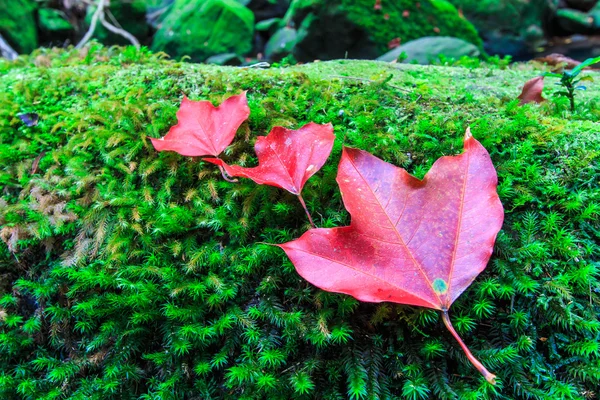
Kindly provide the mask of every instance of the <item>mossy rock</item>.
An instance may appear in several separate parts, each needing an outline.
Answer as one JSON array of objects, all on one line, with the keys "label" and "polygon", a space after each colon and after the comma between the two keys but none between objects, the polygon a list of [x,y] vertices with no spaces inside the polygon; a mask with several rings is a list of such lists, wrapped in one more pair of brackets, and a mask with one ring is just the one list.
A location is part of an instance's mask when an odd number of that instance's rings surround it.
[{"label": "mossy rock", "polygon": [[53,46],[61,46],[68,40],[73,38],[75,34],[74,28],[68,20],[66,19],[64,14],[58,10],[50,8],[40,8],[38,11],[38,24],[40,33],[41,45],[46,47]]},{"label": "mossy rock", "polygon": [[[600,2],[596,2],[594,6],[589,9],[582,3],[578,9],[564,7],[562,8],[555,7],[549,10],[548,15],[548,25],[547,30],[552,34],[556,36],[565,36],[581,34],[584,35],[598,35],[600,32]],[[593,57],[596,53],[592,47],[590,56]]]},{"label": "mossy rock", "polygon": [[490,54],[512,55],[518,58],[531,59],[536,50],[545,43],[544,33],[542,28],[546,14],[549,10],[549,2],[545,0],[449,0],[476,28],[484,42],[484,49]]},{"label": "mossy rock", "polygon": [[422,37],[435,35],[454,36],[481,47],[482,43],[474,27],[465,19],[461,17],[455,7],[445,0],[428,0],[417,2],[407,0],[382,2],[381,9],[374,9],[374,2],[370,0],[293,0],[284,20],[284,25],[293,25],[298,31],[297,43],[293,51],[294,56],[300,60],[307,61],[316,59],[351,58],[375,58],[389,50],[388,44],[393,40],[399,40],[403,43]]},{"label": "mossy rock", "polygon": [[38,10],[38,16],[40,29],[47,32],[58,32],[69,31],[73,29],[72,25],[68,22],[64,15],[59,10],[48,8],[42,8]]},{"label": "mossy rock", "polygon": [[[569,113],[568,100],[548,92],[546,104],[519,106],[517,98],[524,81],[542,73],[527,65],[506,69],[480,63],[480,68],[421,66],[365,61],[331,61],[280,69],[255,70],[164,61],[143,50],[93,47],[81,53],[43,50],[14,62],[0,61],[0,238],[0,273],[6,284],[0,296],[0,398],[7,399],[69,398],[74,399],[414,399],[580,399],[597,390],[600,373],[598,362],[600,218],[600,88],[592,83],[586,92],[578,93],[576,113]],[[344,226],[349,222],[335,179],[343,145],[365,149],[421,178],[439,156],[461,153],[465,127],[488,149],[499,176],[498,191],[507,215],[488,268],[453,305],[449,315],[474,354],[498,377],[498,385],[492,388],[467,361],[454,339],[444,330],[438,311],[384,303],[361,303],[348,296],[320,291],[302,279],[281,250],[264,243],[280,243],[297,238],[310,227],[295,195],[243,179],[236,183],[224,181],[217,169],[201,160],[153,150],[149,137],[162,137],[173,124],[182,95],[218,102],[247,89],[251,114],[223,156],[229,162],[256,165],[253,142],[276,125],[296,128],[310,121],[334,124],[336,141],[328,163],[305,186],[303,195],[318,227]],[[16,115],[25,112],[38,112],[39,125],[28,127]]]},{"label": "mossy rock", "polygon": [[594,23],[594,18],[586,13],[581,11],[570,9],[558,9],[555,15],[558,24],[565,32],[574,33],[589,34],[593,33]]},{"label": "mossy rock", "polygon": [[239,55],[244,55],[252,49],[254,30],[254,17],[251,11],[235,0],[180,0],[175,2],[154,37],[152,48],[158,51],[163,51],[174,57],[181,57],[185,55],[196,61],[203,61],[211,56],[226,53],[235,53]]},{"label": "mossy rock", "polygon": [[500,32],[507,36],[518,37],[522,35],[523,31],[532,25],[541,26],[544,12],[548,6],[547,0],[531,0],[527,1],[517,0],[447,0],[451,3],[464,14],[467,19],[472,22],[482,36],[486,37],[493,32]]},{"label": "mossy rock", "polygon": [[29,0],[0,0],[0,33],[11,46],[19,53],[29,53],[38,47],[38,39],[37,30],[34,12],[37,6],[35,1]]}]

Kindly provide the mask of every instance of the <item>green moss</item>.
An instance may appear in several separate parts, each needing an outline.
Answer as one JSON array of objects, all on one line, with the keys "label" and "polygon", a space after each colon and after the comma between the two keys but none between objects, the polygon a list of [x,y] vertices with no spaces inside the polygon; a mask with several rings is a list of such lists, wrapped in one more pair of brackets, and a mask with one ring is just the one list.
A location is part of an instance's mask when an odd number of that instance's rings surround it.
[{"label": "green moss", "polygon": [[[81,399],[224,398],[228,399],[375,398],[583,399],[597,389],[600,378],[598,355],[600,301],[598,288],[600,110],[595,86],[581,95],[578,110],[572,115],[562,97],[540,106],[518,106],[517,96],[524,81],[540,73],[524,66],[505,70],[484,65],[480,68],[423,67],[372,62],[338,61],[309,64],[286,69],[257,70],[166,62],[145,51],[93,48],[83,53],[44,50],[12,63],[0,61],[0,233],[0,272],[6,281],[0,287],[0,397],[10,399],[70,398]],[[320,227],[340,226],[349,222],[334,180],[342,144],[362,148],[421,177],[439,156],[460,153],[462,136],[467,125],[489,151],[499,174],[499,193],[507,214],[489,267],[450,309],[452,321],[475,355],[500,378],[498,387],[490,387],[472,368],[434,310],[387,304],[361,304],[348,296],[322,292],[301,280],[281,250],[260,243],[279,243],[299,237],[309,226],[293,195],[245,180],[235,184],[223,181],[215,167],[198,160],[154,151],[148,138],[163,136],[172,124],[182,95],[216,102],[247,89],[251,115],[226,153],[228,161],[254,165],[253,141],[276,124],[295,128],[309,121],[333,123],[337,139],[329,163],[307,183],[303,194]],[[41,116],[38,126],[28,128],[15,115],[35,111]]]},{"label": "green moss", "polygon": [[0,0],[0,33],[14,48],[18,53],[28,53],[34,50],[37,46],[38,41],[36,24],[34,14],[36,3],[30,0]]}]

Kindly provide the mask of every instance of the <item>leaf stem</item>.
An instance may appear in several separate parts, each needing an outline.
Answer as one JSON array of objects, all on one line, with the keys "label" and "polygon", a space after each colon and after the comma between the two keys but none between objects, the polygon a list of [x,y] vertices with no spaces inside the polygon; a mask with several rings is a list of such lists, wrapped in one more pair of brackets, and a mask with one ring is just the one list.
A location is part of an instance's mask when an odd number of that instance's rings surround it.
[{"label": "leaf stem", "polygon": [[488,371],[479,360],[476,359],[462,340],[452,325],[450,320],[449,315],[447,310],[442,310],[442,317],[443,321],[447,328],[454,337],[456,339],[469,360],[472,364],[485,378],[490,384],[495,385],[496,383],[496,376]]},{"label": "leaf stem", "polygon": [[308,210],[303,198],[301,194],[298,194],[297,196],[301,204],[305,211],[311,225],[313,229],[317,228],[313,221],[311,216]]}]

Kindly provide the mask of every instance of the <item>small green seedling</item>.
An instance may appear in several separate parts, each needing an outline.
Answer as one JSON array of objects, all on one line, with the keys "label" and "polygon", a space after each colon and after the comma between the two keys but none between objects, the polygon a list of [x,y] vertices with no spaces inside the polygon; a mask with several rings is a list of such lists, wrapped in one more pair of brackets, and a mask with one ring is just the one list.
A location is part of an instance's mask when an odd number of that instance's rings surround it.
[{"label": "small green seedling", "polygon": [[600,62],[600,57],[595,58],[590,58],[584,61],[568,72],[565,70],[562,74],[556,73],[546,73],[545,76],[560,78],[560,82],[557,82],[557,85],[561,85],[566,91],[557,92],[557,94],[566,96],[570,102],[570,108],[571,112],[575,112],[575,105],[574,98],[575,90],[586,90],[586,86],[578,84],[583,81],[594,81],[590,75],[577,79],[577,76],[581,73],[583,69],[589,66]]}]

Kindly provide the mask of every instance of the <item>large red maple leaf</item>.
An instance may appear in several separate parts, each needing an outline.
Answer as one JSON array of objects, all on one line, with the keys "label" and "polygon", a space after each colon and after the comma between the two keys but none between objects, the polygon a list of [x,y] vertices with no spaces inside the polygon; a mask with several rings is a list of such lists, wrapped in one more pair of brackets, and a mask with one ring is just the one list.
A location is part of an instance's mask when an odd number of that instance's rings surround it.
[{"label": "large red maple leaf", "polygon": [[345,147],[339,167],[337,179],[345,206],[352,218],[350,226],[330,229],[311,229],[298,239],[281,245],[301,276],[324,290],[348,294],[362,301],[375,302],[387,301],[442,310],[445,324],[458,341],[470,360],[491,383],[495,379],[469,351],[453,329],[447,312],[451,305],[485,267],[492,253],[494,241],[502,225],[504,212],[496,191],[497,176],[488,153],[467,129],[464,141],[464,153],[457,156],[446,156],[437,160],[422,181],[402,170],[363,151]]}]

